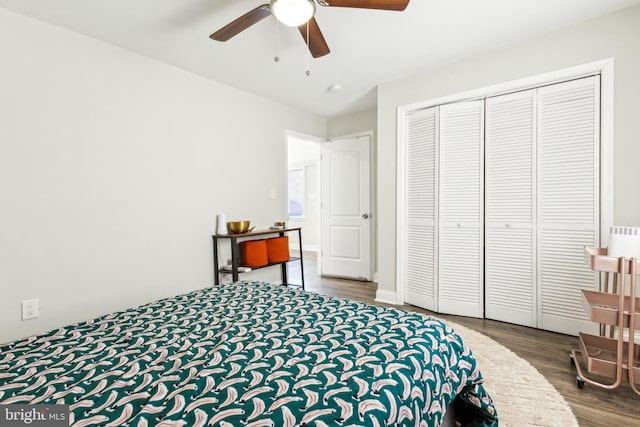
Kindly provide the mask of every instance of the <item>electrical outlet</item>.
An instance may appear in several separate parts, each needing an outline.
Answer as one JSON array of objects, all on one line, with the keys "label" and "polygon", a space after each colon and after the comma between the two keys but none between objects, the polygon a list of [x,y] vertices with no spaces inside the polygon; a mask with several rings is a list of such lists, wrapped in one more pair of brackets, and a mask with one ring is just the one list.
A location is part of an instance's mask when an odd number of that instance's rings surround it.
[{"label": "electrical outlet", "polygon": [[27,300],[22,301],[22,320],[26,320],[38,317],[40,308],[38,299],[33,299]]}]

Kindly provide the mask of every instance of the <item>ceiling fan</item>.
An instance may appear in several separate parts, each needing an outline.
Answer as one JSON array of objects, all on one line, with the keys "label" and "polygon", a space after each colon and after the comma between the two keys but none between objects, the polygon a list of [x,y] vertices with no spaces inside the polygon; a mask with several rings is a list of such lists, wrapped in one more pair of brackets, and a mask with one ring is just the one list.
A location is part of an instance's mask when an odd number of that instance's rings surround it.
[{"label": "ceiling fan", "polygon": [[[226,41],[272,14],[276,17],[277,20],[285,25],[298,28],[311,54],[315,58],[321,57],[328,54],[330,50],[314,17],[315,13],[315,5],[314,0],[271,0],[270,4],[263,4],[236,19],[210,35],[211,39],[223,42]],[[327,7],[341,7],[398,11],[403,11],[407,6],[410,0],[316,0],[319,5]]]}]

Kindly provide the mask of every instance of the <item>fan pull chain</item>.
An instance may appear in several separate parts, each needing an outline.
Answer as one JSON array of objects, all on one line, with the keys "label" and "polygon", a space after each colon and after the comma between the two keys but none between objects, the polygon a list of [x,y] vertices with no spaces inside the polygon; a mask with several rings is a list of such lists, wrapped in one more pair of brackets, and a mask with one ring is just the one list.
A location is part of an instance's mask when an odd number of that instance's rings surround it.
[{"label": "fan pull chain", "polygon": [[274,59],[275,62],[279,62],[280,58],[279,57],[279,26],[277,18],[276,21],[276,53]]},{"label": "fan pull chain", "polygon": [[306,32],[307,36],[306,39],[307,43],[306,62],[306,75],[309,76],[310,74],[310,59],[309,61],[310,52],[309,48],[310,44],[309,33],[309,20],[306,24]]}]

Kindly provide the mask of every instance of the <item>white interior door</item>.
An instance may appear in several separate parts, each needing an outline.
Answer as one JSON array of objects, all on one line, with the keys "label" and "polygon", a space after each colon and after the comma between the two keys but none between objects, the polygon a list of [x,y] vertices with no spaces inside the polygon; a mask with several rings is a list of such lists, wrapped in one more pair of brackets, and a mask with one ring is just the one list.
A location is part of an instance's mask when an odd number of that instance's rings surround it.
[{"label": "white interior door", "polygon": [[536,194],[535,189],[536,89],[488,98],[486,102],[485,178],[485,313],[487,318],[533,327],[537,326],[537,306],[535,223]]},{"label": "white interior door", "polygon": [[538,309],[538,328],[574,335],[579,331],[596,331],[594,322],[589,322],[583,306],[582,289],[598,289],[599,283],[598,275],[593,273],[584,262],[584,246],[596,247],[599,241],[600,183],[599,175],[600,123],[599,76],[595,76],[543,87],[538,90],[538,111],[537,182],[538,202],[537,225],[538,233],[537,256],[539,304]]},{"label": "white interior door", "polygon": [[445,105],[440,107],[439,184],[438,282],[438,305],[441,313],[478,317],[484,316],[483,253],[483,184],[484,162],[483,158],[484,124],[484,101],[479,100]]},{"label": "white interior door", "polygon": [[434,311],[438,311],[437,300],[438,254],[437,249],[438,241],[437,224],[438,142],[438,107],[434,107],[409,114],[406,123],[405,186],[406,190],[405,231],[404,266],[403,270],[405,287],[405,302]]},{"label": "white interior door", "polygon": [[371,248],[370,157],[370,135],[364,135],[356,137],[341,139],[321,144],[321,223],[322,235],[321,242],[322,274],[368,281],[371,277]]}]

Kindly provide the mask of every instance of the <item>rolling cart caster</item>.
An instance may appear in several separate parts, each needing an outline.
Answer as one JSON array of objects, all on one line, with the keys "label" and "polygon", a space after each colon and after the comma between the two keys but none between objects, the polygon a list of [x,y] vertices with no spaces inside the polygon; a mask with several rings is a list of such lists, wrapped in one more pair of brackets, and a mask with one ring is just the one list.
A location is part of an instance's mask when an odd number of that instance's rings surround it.
[{"label": "rolling cart caster", "polygon": [[581,389],[585,387],[585,381],[581,378],[578,375],[576,378],[576,383],[578,387],[579,388]]}]

